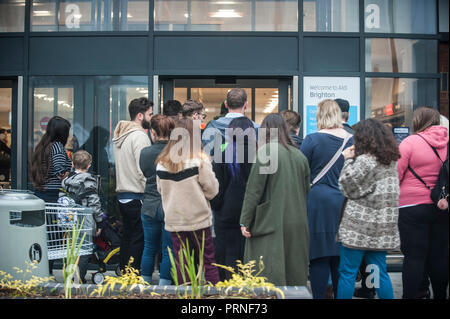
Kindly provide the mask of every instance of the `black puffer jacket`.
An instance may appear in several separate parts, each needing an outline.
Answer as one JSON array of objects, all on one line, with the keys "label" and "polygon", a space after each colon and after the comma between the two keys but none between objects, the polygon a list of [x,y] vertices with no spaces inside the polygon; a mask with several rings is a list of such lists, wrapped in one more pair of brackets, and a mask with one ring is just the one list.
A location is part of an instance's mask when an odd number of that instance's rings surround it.
[{"label": "black puffer jacket", "polygon": [[[244,143],[244,163],[239,163],[239,171],[232,174],[231,164],[225,163],[225,149],[222,153],[222,163],[213,163],[213,167],[216,177],[219,182],[219,192],[213,200],[211,200],[211,206],[215,214],[214,217],[214,221],[215,227],[223,227],[225,228],[236,227],[240,228],[239,223],[247,182],[250,172],[252,166],[251,157],[249,161],[248,148],[248,144]],[[234,146],[230,143],[227,148]]]}]

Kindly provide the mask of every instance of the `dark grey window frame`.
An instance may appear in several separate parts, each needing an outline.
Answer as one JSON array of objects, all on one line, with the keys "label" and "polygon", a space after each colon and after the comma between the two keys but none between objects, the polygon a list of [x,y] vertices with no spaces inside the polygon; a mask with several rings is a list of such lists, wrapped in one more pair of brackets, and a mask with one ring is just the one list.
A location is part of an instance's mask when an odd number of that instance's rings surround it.
[{"label": "dark grey window frame", "polygon": [[[258,31],[246,32],[212,32],[202,31],[192,32],[186,31],[180,32],[154,31],[154,1],[150,1],[149,10],[149,31],[85,31],[79,32],[75,31],[49,32],[31,32],[31,0],[26,0],[25,7],[25,32],[0,33],[0,39],[19,38],[23,39],[23,68],[15,71],[8,71],[0,70],[0,77],[23,76],[23,123],[29,123],[28,106],[30,102],[29,81],[31,76],[40,75],[30,73],[30,39],[44,37],[66,37],[69,41],[71,37],[85,37],[100,36],[104,37],[143,36],[148,38],[147,52],[148,56],[148,69],[143,71],[142,76],[148,76],[149,90],[149,97],[153,98],[152,84],[154,75],[165,75],[155,72],[154,65],[154,37],[189,36],[201,36],[226,37],[230,36],[245,37],[295,37],[298,42],[298,70],[293,70],[285,74],[276,74],[274,70],[273,74],[251,74],[251,72],[236,70],[229,71],[237,76],[292,76],[298,76],[298,112],[303,115],[303,76],[334,76],[338,77],[355,76],[360,77],[360,114],[366,114],[365,95],[365,79],[371,77],[398,78],[424,78],[439,80],[441,76],[438,69],[433,73],[378,73],[365,71],[365,38],[372,38],[431,39],[448,42],[448,33],[439,33],[439,5],[438,0],[434,0],[436,4],[436,34],[422,34],[370,33],[364,32],[364,0],[359,0],[359,32],[303,32],[303,0],[298,0],[298,32],[262,32]],[[303,45],[305,37],[347,37],[359,39],[360,49],[360,65],[359,72],[335,72],[331,74],[327,72],[304,72],[304,66]],[[18,164],[17,169],[27,173],[27,166],[28,128],[24,127],[22,146],[22,150],[15,150],[22,152],[22,163]],[[218,70],[211,69],[206,75],[204,71],[196,72],[191,72],[190,76],[230,75],[217,73]],[[27,174],[22,174],[22,178],[19,184],[23,187],[26,186]],[[69,76],[83,76],[83,74],[65,74]],[[170,74],[164,74],[174,76],[180,75],[174,71]],[[92,76],[101,76],[105,74],[88,74]],[[436,94],[439,98],[439,83]],[[125,76],[129,74],[121,73],[116,75]],[[18,185],[17,181],[13,181],[13,185]],[[438,98],[438,109],[440,103]],[[439,52],[437,58],[439,62]]]}]

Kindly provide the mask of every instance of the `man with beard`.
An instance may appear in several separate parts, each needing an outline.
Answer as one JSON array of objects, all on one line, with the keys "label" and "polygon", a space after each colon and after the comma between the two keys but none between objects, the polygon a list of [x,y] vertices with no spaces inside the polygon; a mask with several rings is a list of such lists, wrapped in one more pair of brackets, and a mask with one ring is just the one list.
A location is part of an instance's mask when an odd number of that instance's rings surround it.
[{"label": "man with beard", "polygon": [[141,216],[141,200],[143,196],[145,187],[146,179],[141,170],[139,164],[140,155],[142,148],[152,145],[146,131],[150,126],[150,120],[153,113],[153,102],[142,96],[141,98],[132,100],[129,105],[129,112],[131,121],[120,121],[115,129],[113,138],[116,179],[116,189],[119,208],[123,223],[123,231],[120,249],[120,267],[122,271],[129,262],[130,257],[133,257],[132,267],[136,269],[140,269],[142,253],[144,245],[144,237]]}]

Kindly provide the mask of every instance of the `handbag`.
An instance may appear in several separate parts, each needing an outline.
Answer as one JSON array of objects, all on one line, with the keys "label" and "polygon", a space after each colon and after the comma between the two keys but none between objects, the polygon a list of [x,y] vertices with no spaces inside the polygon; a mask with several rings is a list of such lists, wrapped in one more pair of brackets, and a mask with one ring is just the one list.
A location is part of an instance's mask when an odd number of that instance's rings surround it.
[{"label": "handbag", "polygon": [[[440,210],[448,211],[449,185],[448,187],[449,169],[449,158],[448,154],[449,148],[447,145],[447,158],[443,161],[440,157],[435,147],[434,147],[423,137],[419,134],[416,134],[419,136],[430,146],[435,154],[439,159],[441,161],[442,165],[440,169],[436,183],[434,188],[432,188],[408,165],[409,170],[418,180],[424,184],[426,188],[430,190],[430,196],[432,200]],[[439,204],[440,201],[447,201],[446,208],[441,208]]]},{"label": "handbag", "polygon": [[339,158],[344,148],[348,141],[353,135],[348,133],[345,137],[343,142],[341,146],[331,159],[319,173],[314,179],[310,186],[313,187],[323,176],[327,174],[327,173]]}]

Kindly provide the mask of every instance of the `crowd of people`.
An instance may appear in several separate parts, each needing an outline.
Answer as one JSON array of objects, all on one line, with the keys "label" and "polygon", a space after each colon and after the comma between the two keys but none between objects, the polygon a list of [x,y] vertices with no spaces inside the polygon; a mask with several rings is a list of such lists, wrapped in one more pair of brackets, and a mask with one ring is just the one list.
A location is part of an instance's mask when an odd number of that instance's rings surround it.
[{"label": "crowd of people", "polygon": [[[203,103],[188,99],[183,105],[174,99],[164,103],[163,114],[153,114],[153,103],[145,97],[133,100],[129,105],[130,121],[120,121],[113,133],[117,199],[124,227],[120,249],[120,266],[122,270],[133,256],[132,266],[138,270],[146,282],[151,282],[156,260],[160,263],[160,286],[173,283],[168,249],[175,255],[178,284],[186,279],[181,273],[184,266],[177,257],[186,243],[195,251],[196,259],[203,252],[204,279],[212,284],[230,278],[230,273],[213,265],[214,263],[236,268],[236,261],[263,260],[264,268],[261,275],[277,286],[306,286],[309,279],[314,298],[353,298],[357,274],[362,273],[363,293],[385,299],[393,299],[393,288],[387,271],[386,256],[389,251],[401,249],[404,256],[402,276],[404,298],[429,298],[428,288],[431,282],[434,298],[447,298],[449,242],[448,191],[445,206],[437,206],[430,196],[448,152],[448,128],[442,127],[439,111],[429,107],[421,107],[413,112],[413,133],[398,145],[390,128],[375,119],[362,120],[352,127],[347,124],[349,104],[343,99],[321,101],[317,108],[317,131],[299,139],[300,115],[289,110],[267,115],[260,126],[245,116],[248,104],[245,89],[236,88],[229,91],[223,105],[225,111],[203,128],[200,124],[205,118]],[[84,150],[73,153],[74,166],[64,150],[69,134],[71,123],[55,115],[48,123],[47,131],[34,150],[31,173],[36,195],[48,202],[57,202],[61,185],[67,186],[79,175],[95,187],[95,179],[89,179],[87,173],[92,160]],[[97,236],[101,231],[101,221],[97,215]],[[97,205],[95,200],[84,205]]]}]

